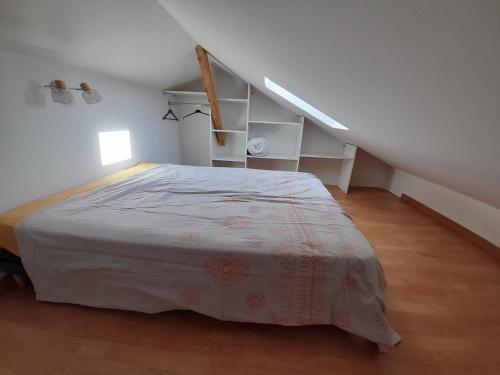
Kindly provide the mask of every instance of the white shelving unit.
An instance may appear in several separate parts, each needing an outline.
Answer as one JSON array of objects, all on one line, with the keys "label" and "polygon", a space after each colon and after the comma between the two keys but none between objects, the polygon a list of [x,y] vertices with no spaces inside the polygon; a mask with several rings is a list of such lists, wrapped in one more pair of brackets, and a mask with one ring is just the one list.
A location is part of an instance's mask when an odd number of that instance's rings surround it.
[{"label": "white shelving unit", "polygon": [[211,139],[211,161],[218,160],[246,162],[246,132],[223,132],[225,137],[225,146],[220,146],[217,142],[215,134],[217,132],[212,132]]},{"label": "white shelving unit", "polygon": [[[248,106],[249,102],[248,89],[249,85],[230,72],[226,70],[218,63],[211,59],[211,65],[212,75],[217,95],[218,99],[219,110],[223,127],[223,130],[216,130],[211,125],[210,149],[211,161],[211,165],[215,167],[219,166],[228,167],[246,167],[246,151],[248,119]],[[220,146],[217,142],[216,133],[223,133],[225,138],[225,146]]]},{"label": "white shelving unit", "polygon": [[[243,81],[215,60],[211,59],[211,68],[216,91],[223,130],[214,129],[210,116],[208,130],[209,140],[207,153],[209,160],[200,161],[200,155],[205,155],[204,146],[192,151],[199,156],[195,165],[209,165],[215,167],[226,167],[249,168],[291,171],[304,171],[321,174],[314,169],[318,166],[336,176],[335,182],[344,192],[348,191],[350,179],[356,153],[356,147],[345,143],[303,117],[283,107],[255,88]],[[269,154],[264,156],[247,155],[247,141],[254,137],[263,137],[268,140],[270,147]],[[164,90],[165,93],[176,96],[181,96],[185,99],[207,101],[207,93],[198,91]],[[217,145],[216,133],[223,133],[225,137],[225,146]],[[203,128],[207,125],[203,120],[189,119],[189,127],[193,121],[201,121],[197,126]],[[203,137],[205,130],[199,130],[195,137]],[[200,138],[199,145],[206,145]],[[199,85],[195,85],[194,90],[199,89]]]},{"label": "white shelving unit", "polygon": [[335,179],[334,183],[347,193],[355,157],[356,150],[356,146],[350,145],[333,136],[319,126],[307,120],[303,129],[303,136],[301,144],[301,153],[299,161],[299,171],[305,171],[313,173],[319,176],[323,175],[325,180]]},{"label": "white shelving unit", "polygon": [[251,86],[250,91],[249,114],[247,140],[256,137],[263,137],[267,139],[269,143],[269,151],[268,155],[262,156],[255,156],[247,155],[247,166],[251,168],[266,169],[274,169],[296,171],[298,170],[301,146],[301,141],[304,118],[284,108],[256,89]]}]

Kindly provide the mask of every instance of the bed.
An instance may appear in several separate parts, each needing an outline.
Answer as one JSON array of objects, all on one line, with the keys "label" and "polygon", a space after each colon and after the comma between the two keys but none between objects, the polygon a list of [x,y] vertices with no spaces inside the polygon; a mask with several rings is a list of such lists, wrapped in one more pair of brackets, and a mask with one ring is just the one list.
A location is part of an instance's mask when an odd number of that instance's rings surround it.
[{"label": "bed", "polygon": [[33,282],[38,300],[153,313],[178,309],[187,309],[222,320],[291,325],[331,324],[377,343],[381,351],[391,351],[401,338],[389,327],[385,314],[384,295],[386,283],[382,269],[368,242],[317,178],[305,173],[255,170],[250,169],[194,167],[165,164],[146,168],[113,182],[39,209],[22,218],[14,226],[16,244],[27,272]]}]

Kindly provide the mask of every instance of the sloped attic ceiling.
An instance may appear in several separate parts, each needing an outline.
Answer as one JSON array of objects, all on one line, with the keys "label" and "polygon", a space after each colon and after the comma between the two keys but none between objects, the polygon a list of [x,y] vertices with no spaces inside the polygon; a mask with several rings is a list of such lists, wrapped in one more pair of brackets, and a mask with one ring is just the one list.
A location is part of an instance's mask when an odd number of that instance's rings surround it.
[{"label": "sloped attic ceiling", "polygon": [[191,80],[200,75],[194,56],[195,42],[177,22],[162,7],[156,0],[25,0],[1,0],[0,5],[0,47],[12,49],[22,52],[53,58],[74,65],[155,87],[159,89]]},{"label": "sloped attic ceiling", "polygon": [[499,208],[500,202],[500,2],[496,0],[471,1],[467,0],[409,0],[353,1],[315,0],[301,1],[279,0],[159,0],[194,39],[241,77],[265,92],[264,75],[269,77],[351,129],[347,131],[332,131],[336,136],[360,146],[389,164]]}]

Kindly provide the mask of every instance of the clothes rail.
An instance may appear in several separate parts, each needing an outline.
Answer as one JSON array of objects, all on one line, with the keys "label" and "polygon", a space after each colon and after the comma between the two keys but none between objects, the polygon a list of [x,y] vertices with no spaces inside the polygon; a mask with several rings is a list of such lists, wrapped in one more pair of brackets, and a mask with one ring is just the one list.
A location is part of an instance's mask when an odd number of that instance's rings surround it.
[{"label": "clothes rail", "polygon": [[208,103],[204,103],[188,102],[175,102],[169,101],[168,104],[171,105],[191,105],[203,107],[209,107],[209,105]]}]

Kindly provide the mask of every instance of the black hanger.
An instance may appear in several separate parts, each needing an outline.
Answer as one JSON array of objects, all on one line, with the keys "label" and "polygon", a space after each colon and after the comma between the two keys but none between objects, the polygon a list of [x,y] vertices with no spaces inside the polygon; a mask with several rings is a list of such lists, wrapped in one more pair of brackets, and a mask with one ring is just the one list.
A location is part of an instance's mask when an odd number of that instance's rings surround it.
[{"label": "black hanger", "polygon": [[207,113],[203,112],[199,109],[196,109],[195,111],[191,113],[184,116],[183,119],[192,115],[197,114],[204,114],[202,115],[211,116]]},{"label": "black hanger", "polygon": [[[172,110],[169,103],[169,108],[168,112],[164,115],[162,119],[165,120],[170,120],[179,121],[179,120]],[[170,118],[167,116],[172,115],[173,117],[174,118]]]}]

